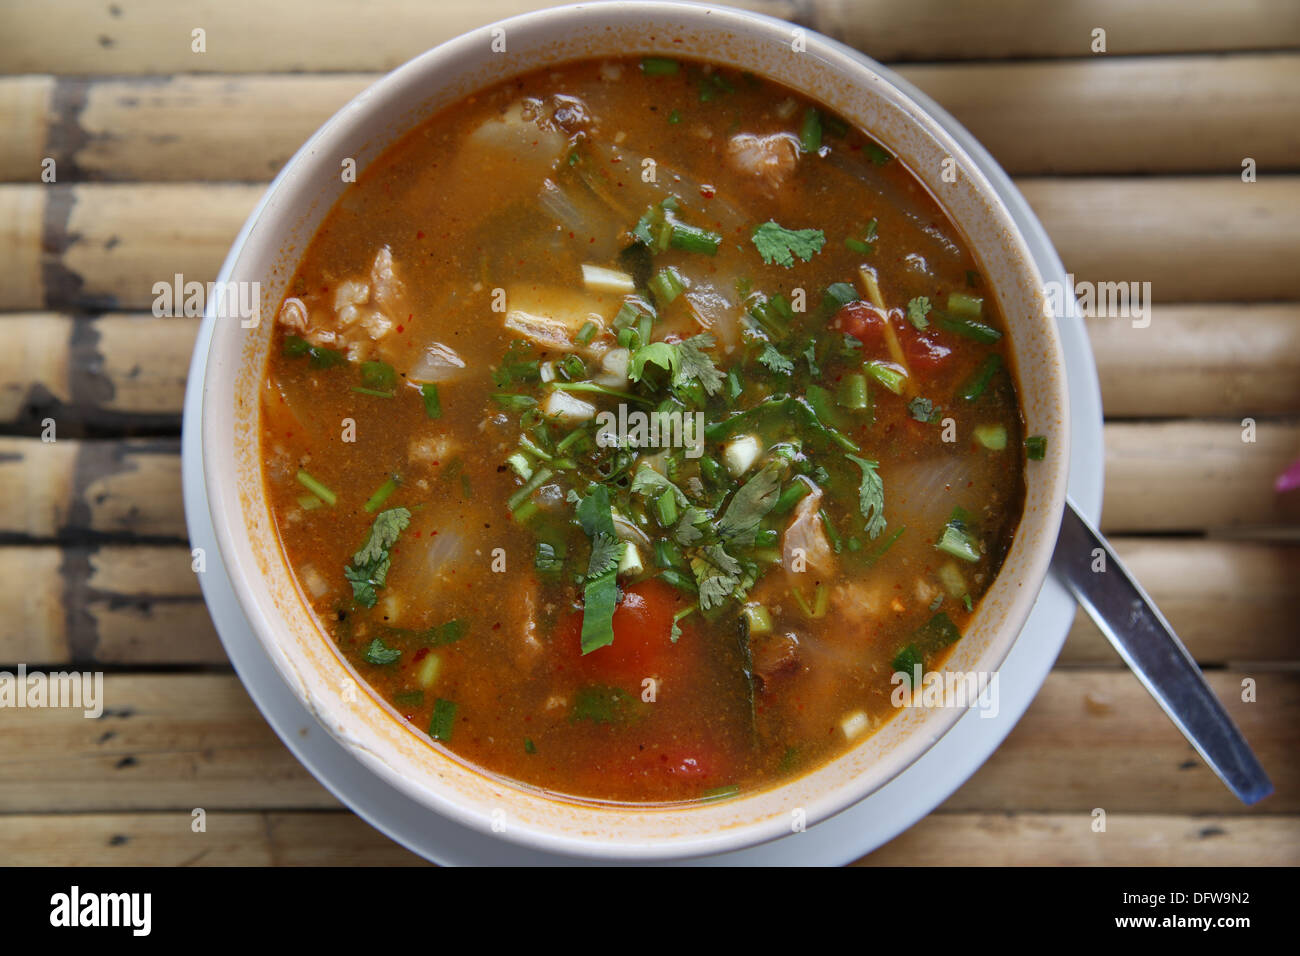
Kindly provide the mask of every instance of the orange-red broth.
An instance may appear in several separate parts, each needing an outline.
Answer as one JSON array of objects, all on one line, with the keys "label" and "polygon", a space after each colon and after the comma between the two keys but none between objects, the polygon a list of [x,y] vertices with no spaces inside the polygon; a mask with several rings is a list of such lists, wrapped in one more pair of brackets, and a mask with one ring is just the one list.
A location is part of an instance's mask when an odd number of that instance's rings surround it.
[{"label": "orange-red broth", "polygon": [[[317,369],[309,355],[284,353],[298,327],[278,330],[266,371],[262,434],[266,489],[287,560],[322,628],[366,681],[424,734],[440,719],[444,746],[484,769],[546,790],[585,797],[636,802],[691,800],[771,785],[841,754],[854,743],[845,727],[876,729],[896,711],[890,701],[897,658],[940,612],[960,631],[997,571],[1017,523],[1023,498],[1021,423],[1004,340],[987,345],[936,327],[920,332],[903,314],[907,303],[920,295],[940,307],[951,292],[983,296],[983,323],[1005,329],[963,238],[906,168],[857,131],[822,130],[826,156],[804,152],[779,188],[736,166],[726,144],[739,134],[798,134],[810,103],[774,83],[683,62],[674,75],[648,75],[630,62],[569,64],[495,86],[430,118],[376,160],[329,213],[298,267],[288,293],[304,305],[312,330],[340,321],[334,305],[342,281],[372,274],[377,250],[387,247],[402,289],[388,334],[357,352],[400,371],[392,399],[359,392],[356,362]],[[750,685],[735,605],[716,615],[689,614],[672,642],[673,616],[691,605],[693,596],[666,583],[647,554],[647,572],[621,582],[612,646],[580,654],[583,533],[569,522],[569,553],[577,558],[561,578],[534,571],[535,533],[513,520],[505,502],[523,482],[502,463],[519,438],[519,418],[495,405],[493,372],[517,335],[504,328],[493,289],[524,296],[556,285],[582,290],[580,266],[591,262],[616,268],[636,217],[670,191],[680,196],[682,217],[726,234],[715,257],[671,249],[656,258],[738,303],[737,282],[772,293],[809,290],[809,317],[830,283],[854,282],[863,263],[874,268],[893,332],[910,359],[911,385],[901,396],[872,383],[873,421],[845,414],[843,428],[880,467],[888,531],[869,540],[851,493],[825,502],[842,542],[832,572],[795,575],[780,567],[765,574],[747,597],[770,611],[773,635],[750,635],[753,664],[777,665]],[[409,508],[411,522],[393,547],[386,583],[374,608],[359,606],[343,573],[375,520],[363,505],[390,474],[402,482],[382,506]],[[474,141],[474,133],[531,98],[565,141],[559,156],[538,158],[525,146],[501,151]],[[789,269],[761,261],[747,233],[768,220],[825,232],[822,251]],[[822,339],[861,335],[861,361],[891,359],[879,312],[860,302],[813,320]],[[463,359],[464,372],[439,386],[441,417],[433,419],[406,374],[435,339]],[[982,552],[976,562],[959,562],[934,546],[954,508],[966,508],[978,528]],[[570,190],[591,176],[581,227],[569,229],[541,207],[545,180]],[[720,368],[744,368],[747,402],[781,391],[789,376],[766,376],[737,344],[718,353]],[[337,494],[336,504],[304,509],[301,468]],[[1004,363],[977,401],[958,393],[995,353]],[[656,336],[694,335],[689,312],[667,308]],[[973,439],[977,424],[1006,429],[1006,449],[993,452]],[[364,656],[376,637],[401,655],[393,663],[371,664]],[[908,403],[921,395],[938,407],[933,421],[920,421]],[[952,594],[939,573],[957,564],[966,594]],[[847,365],[826,360],[822,373],[831,392]],[[826,613],[812,618],[802,609],[822,586]],[[866,237],[871,219],[876,225],[867,255],[845,240]],[[927,668],[941,665],[948,647],[923,652]],[[637,175],[653,155],[659,183]],[[810,459],[832,463],[832,451],[809,448]],[[874,553],[902,526],[907,530],[880,555]],[[958,440],[942,440],[946,419]],[[534,359],[562,357],[539,348]]]}]

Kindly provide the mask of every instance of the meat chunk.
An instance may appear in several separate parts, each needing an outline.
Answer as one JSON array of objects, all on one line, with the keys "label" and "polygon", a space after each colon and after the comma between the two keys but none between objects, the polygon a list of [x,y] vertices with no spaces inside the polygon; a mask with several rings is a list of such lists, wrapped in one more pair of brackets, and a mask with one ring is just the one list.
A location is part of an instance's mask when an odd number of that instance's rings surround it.
[{"label": "meat chunk", "polygon": [[823,495],[822,489],[816,488],[797,503],[784,535],[782,549],[783,566],[790,575],[800,575],[809,570],[827,575],[834,568],[834,554],[819,514]]},{"label": "meat chunk", "polygon": [[852,628],[862,628],[877,622],[891,610],[892,589],[885,582],[869,581],[850,581],[836,585],[831,592],[832,604],[839,618]]},{"label": "meat chunk", "polygon": [[405,309],[405,286],[397,275],[391,250],[388,246],[383,246],[377,252],[370,271],[371,301],[390,318],[399,318]]},{"label": "meat chunk", "polygon": [[568,134],[574,134],[584,130],[592,124],[592,118],[584,102],[576,97],[564,94],[555,94],[551,97],[552,119],[555,125]]},{"label": "meat chunk", "polygon": [[507,330],[522,336],[541,348],[552,351],[582,351],[590,353],[592,348],[577,341],[577,335],[588,321],[594,323],[600,331],[606,328],[622,304],[622,297],[616,294],[574,290],[562,287],[522,285],[507,289],[508,310],[503,321]]},{"label": "meat chunk", "polygon": [[298,333],[305,333],[309,327],[309,318],[306,306],[300,298],[290,297],[285,300],[281,307],[277,320],[288,330]]},{"label": "meat chunk", "polygon": [[760,193],[772,198],[789,178],[797,166],[800,148],[798,140],[789,133],[777,133],[761,136],[748,133],[740,133],[731,137],[727,145],[727,158],[732,168],[750,180]]},{"label": "meat chunk", "polygon": [[336,285],[332,300],[321,301],[321,297],[286,298],[276,319],[286,328],[315,346],[346,351],[348,361],[360,362],[370,358],[378,342],[390,335],[398,318],[405,313],[405,289],[396,273],[391,250],[385,245],[377,253],[367,276],[345,279]]},{"label": "meat chunk", "polygon": [[793,633],[770,633],[752,636],[750,648],[752,657],[754,675],[761,681],[765,690],[781,675],[793,671],[799,664],[799,641]]}]

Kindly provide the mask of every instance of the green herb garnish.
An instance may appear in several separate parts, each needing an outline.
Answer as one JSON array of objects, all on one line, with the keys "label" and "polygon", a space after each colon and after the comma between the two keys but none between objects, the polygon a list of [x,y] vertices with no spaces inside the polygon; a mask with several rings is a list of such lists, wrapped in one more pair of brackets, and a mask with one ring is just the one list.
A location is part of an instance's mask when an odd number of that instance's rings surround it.
[{"label": "green herb garnish", "polygon": [[432,419],[438,419],[443,414],[437,385],[433,383],[426,383],[420,386],[420,390],[427,418]]},{"label": "green herb garnish", "polygon": [[758,358],[759,362],[778,375],[788,376],[794,372],[794,363],[786,357],[770,343],[765,343],[762,351]]},{"label": "green herb garnish", "polygon": [[363,659],[368,663],[381,666],[391,664],[400,659],[402,653],[400,649],[387,647],[381,639],[376,636],[367,647],[363,654]]},{"label": "green herb garnish", "polygon": [[451,741],[458,706],[453,702],[440,698],[435,701],[429,729],[429,736],[433,739],[446,743]]},{"label": "green herb garnish", "polygon": [[805,263],[823,248],[825,241],[824,232],[816,229],[787,229],[770,220],[756,228],[751,237],[754,244],[764,261],[769,264],[776,264],[789,268],[793,266],[795,255]]},{"label": "green herb garnish", "polygon": [[409,525],[411,515],[407,509],[401,507],[387,510],[377,515],[372,525],[367,542],[354,556],[352,565],[346,568],[344,574],[353,587],[354,599],[365,608],[373,607],[377,600],[377,589],[384,586],[391,561],[390,550],[402,531]]},{"label": "green herb garnish", "polygon": [[345,355],[341,352],[318,346],[314,346],[299,336],[287,335],[284,340],[283,352],[287,356],[292,357],[309,356],[311,368],[323,369],[342,364],[346,361]]},{"label": "green herb garnish", "polygon": [[911,299],[908,303],[906,311],[907,318],[916,329],[923,330],[928,329],[930,324],[927,317],[932,307],[928,297],[922,296]]},{"label": "green herb garnish", "polygon": [[618,565],[627,545],[616,537],[612,516],[612,509],[608,489],[599,484],[578,503],[576,510],[579,523],[592,542],[592,550],[584,587],[584,606],[581,636],[582,653],[586,654],[612,643],[614,639],[612,619],[617,602],[618,591],[616,578]]},{"label": "green herb garnish", "polygon": [[883,483],[877,472],[878,462],[847,453],[846,458],[858,465],[862,472],[862,476],[859,489],[859,506],[861,514],[866,521],[865,530],[871,539],[876,539],[886,526],[886,520],[884,516],[884,494]]}]

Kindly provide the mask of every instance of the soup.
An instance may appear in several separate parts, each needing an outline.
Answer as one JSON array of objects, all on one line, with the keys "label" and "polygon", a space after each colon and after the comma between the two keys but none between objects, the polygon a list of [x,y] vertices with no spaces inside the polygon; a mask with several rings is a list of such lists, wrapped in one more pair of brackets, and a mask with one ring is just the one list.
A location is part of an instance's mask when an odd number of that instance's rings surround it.
[{"label": "soup", "polygon": [[896,694],[945,662],[1003,561],[1023,509],[1025,462],[1044,457],[1045,439],[1024,435],[1002,317],[963,238],[911,172],[867,135],[786,88],[753,76],[686,60],[653,58],[574,63],[500,83],[429,119],[377,158],[330,212],[307,250],[280,305],[264,382],[261,440],[268,500],[287,562],[322,629],[373,691],[430,741],[487,772],[573,798],[650,803],[717,799],[781,783],[845,752],[897,713]]}]

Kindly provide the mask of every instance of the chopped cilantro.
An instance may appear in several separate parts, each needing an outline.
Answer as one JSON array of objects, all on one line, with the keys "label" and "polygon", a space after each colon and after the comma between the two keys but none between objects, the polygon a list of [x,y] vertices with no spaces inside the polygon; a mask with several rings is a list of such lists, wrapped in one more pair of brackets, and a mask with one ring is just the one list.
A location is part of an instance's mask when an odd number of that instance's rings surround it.
[{"label": "chopped cilantro", "polygon": [[794,363],[786,357],[770,343],[765,343],[762,353],[758,356],[758,361],[775,373],[782,375],[791,375],[794,371]]},{"label": "chopped cilantro", "polygon": [[911,645],[927,653],[939,650],[961,640],[961,633],[946,613],[938,611],[930,620],[913,632]]},{"label": "chopped cilantro", "polygon": [[673,384],[680,385],[694,381],[699,383],[708,395],[714,395],[720,391],[726,379],[710,357],[704,350],[713,347],[715,341],[711,335],[703,333],[677,343],[681,366]]},{"label": "chopped cilantro", "polygon": [[783,463],[777,460],[770,462],[735,492],[720,518],[718,524],[718,534],[725,540],[745,546],[752,545],[761,522],[775,506],[779,497]]},{"label": "chopped cilantro", "polygon": [[612,571],[616,571],[626,549],[626,543],[615,536],[598,534],[593,540],[587,575],[589,580],[597,579]]},{"label": "chopped cilantro", "polygon": [[377,514],[366,543],[354,556],[352,565],[344,569],[345,576],[352,586],[355,600],[365,607],[373,607],[377,600],[377,589],[384,586],[390,563],[389,551],[402,531],[409,525],[411,515],[407,509],[398,507]]},{"label": "chopped cilantro", "polygon": [[907,407],[913,419],[925,423],[933,423],[938,421],[942,410],[928,398],[917,396],[910,400]]},{"label": "chopped cilantro", "polygon": [[847,453],[846,458],[858,465],[862,472],[862,477],[859,492],[859,505],[862,516],[866,519],[865,530],[871,539],[876,539],[886,526],[884,514],[884,494],[883,483],[877,472],[878,462]]},{"label": "chopped cilantro", "polygon": [[926,330],[930,324],[927,316],[932,307],[928,297],[920,296],[910,300],[907,305],[907,317],[914,327],[920,330]]},{"label": "chopped cilantro", "polygon": [[916,668],[923,665],[923,659],[921,653],[914,644],[908,644],[899,651],[890,663],[896,673],[901,673],[907,676],[910,685],[913,680]]},{"label": "chopped cilantro", "polygon": [[682,629],[680,625],[680,621],[696,611],[696,605],[691,605],[674,614],[670,630],[670,641],[675,644],[682,635]]},{"label": "chopped cilantro", "polygon": [[752,235],[752,241],[766,263],[777,264],[789,268],[793,266],[795,256],[806,262],[822,249],[825,242],[825,234],[819,229],[786,229],[770,219],[756,228]]},{"label": "chopped cilantro", "polygon": [[726,382],[726,378],[705,350],[713,347],[715,341],[711,335],[704,333],[676,343],[654,342],[637,349],[632,355],[629,365],[628,376],[633,381],[641,381],[644,377],[646,364],[656,365],[668,372],[674,388],[683,388],[697,382],[709,396],[718,393]]},{"label": "chopped cilantro", "polygon": [[513,339],[509,345],[500,365],[492,373],[493,380],[496,385],[503,388],[515,382],[533,382],[540,380],[540,360],[525,358],[532,353],[532,345],[524,339]]},{"label": "chopped cilantro", "polygon": [[806,349],[801,354],[806,359],[811,375],[815,377],[821,376],[820,370],[816,362],[816,341],[810,341]]},{"label": "chopped cilantro", "polygon": [[689,501],[685,493],[667,478],[662,475],[647,463],[643,461],[640,465],[634,478],[630,489],[632,493],[655,497],[670,491],[677,503],[684,507],[688,505]]},{"label": "chopped cilantro", "polygon": [[635,382],[642,381],[646,364],[656,365],[665,370],[674,378],[679,374],[681,363],[680,352],[673,344],[662,342],[654,342],[640,347],[633,353],[628,366],[628,378]]},{"label": "chopped cilantro", "polygon": [[400,659],[402,653],[400,649],[387,647],[381,639],[377,637],[367,646],[362,658],[368,663],[375,665],[385,665],[393,663]]},{"label": "chopped cilantro", "polygon": [[704,527],[708,525],[710,515],[704,509],[696,507],[689,507],[682,516],[674,532],[674,539],[683,546],[689,546],[699,543],[705,536]]},{"label": "chopped cilantro", "polygon": [[691,559],[691,567],[698,583],[701,608],[706,611],[720,606],[742,586],[742,565],[719,544],[712,544],[705,547]]}]

